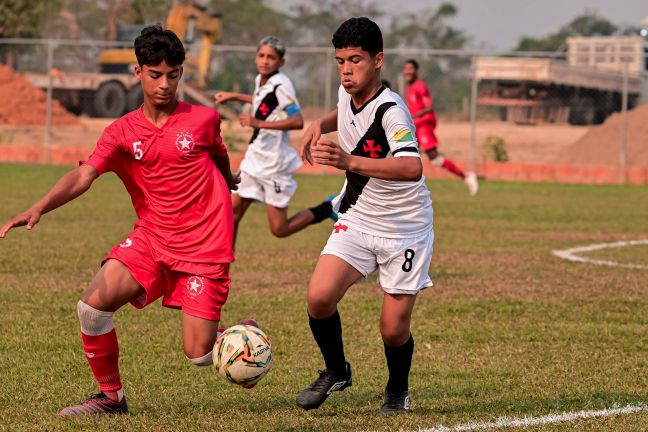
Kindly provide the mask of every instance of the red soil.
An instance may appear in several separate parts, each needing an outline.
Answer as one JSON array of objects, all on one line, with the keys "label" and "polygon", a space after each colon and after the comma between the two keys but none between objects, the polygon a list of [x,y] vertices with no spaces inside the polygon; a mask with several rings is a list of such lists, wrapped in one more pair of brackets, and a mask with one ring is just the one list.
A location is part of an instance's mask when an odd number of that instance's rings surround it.
[{"label": "red soil", "polygon": [[[46,92],[34,86],[22,75],[5,65],[0,65],[0,111],[0,124],[9,125],[44,125],[46,121]],[[78,119],[63,108],[58,101],[53,100],[52,109],[52,122],[56,125],[78,124]]]},{"label": "red soil", "polygon": [[[560,155],[556,162],[560,164],[571,165],[602,166],[618,166],[621,146],[621,140],[622,118],[621,114],[613,114],[603,124],[593,127],[584,135]],[[648,104],[644,104],[628,112],[627,133],[627,148],[626,165],[636,167],[648,167]]]}]

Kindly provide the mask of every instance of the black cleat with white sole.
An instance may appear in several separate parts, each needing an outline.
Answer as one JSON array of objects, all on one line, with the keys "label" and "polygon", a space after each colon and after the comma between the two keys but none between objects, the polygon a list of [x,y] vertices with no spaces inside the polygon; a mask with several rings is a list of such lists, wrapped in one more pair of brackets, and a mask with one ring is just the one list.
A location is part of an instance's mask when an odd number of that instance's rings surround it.
[{"label": "black cleat with white sole", "polygon": [[346,366],[346,370],[344,374],[340,374],[330,370],[317,371],[320,375],[313,383],[300,392],[296,399],[297,405],[305,410],[316,409],[325,401],[332,392],[337,391],[342,391],[346,388],[352,385],[352,374],[350,365],[347,361]]}]

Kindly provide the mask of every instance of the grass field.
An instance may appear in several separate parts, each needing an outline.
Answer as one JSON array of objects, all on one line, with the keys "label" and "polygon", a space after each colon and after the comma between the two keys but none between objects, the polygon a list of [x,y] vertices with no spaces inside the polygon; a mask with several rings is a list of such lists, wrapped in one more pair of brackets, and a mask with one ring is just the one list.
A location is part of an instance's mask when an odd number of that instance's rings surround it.
[{"label": "grass field", "polygon": [[[470,199],[460,181],[430,182],[435,211],[436,242],[431,274],[436,286],[420,295],[415,309],[413,331],[416,343],[411,382],[413,413],[395,419],[377,416],[387,376],[378,325],[381,290],[373,282],[355,285],[340,305],[347,355],[354,368],[354,386],[335,395],[319,410],[304,413],[293,404],[296,393],[313,379],[322,363],[306,322],[305,288],[314,264],[331,228],[325,223],[286,239],[271,238],[262,206],[254,206],[242,224],[232,289],[223,317],[226,326],[253,314],[274,341],[274,370],[251,392],[223,382],[211,368],[195,368],[186,361],[181,349],[180,313],[154,305],[142,311],[126,306],[115,318],[121,346],[121,371],[132,414],[126,416],[60,420],[56,413],[63,405],[79,402],[96,389],[82,353],[75,304],[105,253],[129,233],[134,219],[128,196],[114,175],[101,178],[86,195],[64,208],[47,215],[33,231],[17,230],[0,242],[0,354],[0,430],[102,430],[191,431],[196,430],[267,431],[410,430],[492,420],[502,417],[533,417],[557,413],[648,403],[648,271],[571,263],[552,256],[551,250],[603,242],[648,238],[648,203],[645,188],[484,182],[478,196]],[[4,165],[0,167],[0,220],[4,221],[39,198],[67,168]],[[647,431],[648,411],[638,413],[516,430]],[[298,177],[300,187],[291,207],[295,210],[314,203],[340,188],[341,177]],[[590,255],[634,264],[648,264],[647,247],[636,246]]]}]

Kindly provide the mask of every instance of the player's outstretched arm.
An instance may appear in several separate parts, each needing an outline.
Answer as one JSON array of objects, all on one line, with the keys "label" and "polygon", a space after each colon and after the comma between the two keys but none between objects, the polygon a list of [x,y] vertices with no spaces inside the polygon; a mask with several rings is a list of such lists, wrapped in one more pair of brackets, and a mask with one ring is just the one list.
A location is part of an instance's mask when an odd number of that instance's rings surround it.
[{"label": "player's outstretched arm", "polygon": [[320,139],[322,134],[333,132],[337,130],[337,115],[338,113],[337,108],[318,120],[313,121],[302,137],[299,153],[303,161],[307,162],[312,165],[314,164],[311,154],[311,147],[317,143]]},{"label": "player's outstretched arm", "polygon": [[315,145],[311,147],[311,154],[314,161],[319,164],[332,166],[342,170],[354,172],[366,176],[385,180],[408,181],[418,181],[422,175],[422,165],[420,157],[393,157],[381,159],[375,159],[351,155],[343,151],[337,143],[327,140],[320,139]]},{"label": "player's outstretched arm", "polygon": [[222,92],[217,92],[214,96],[215,103],[219,104],[224,103],[231,101],[237,101],[245,103],[252,103],[252,95],[242,93],[234,92],[230,92],[220,91]]},{"label": "player's outstretched arm", "polygon": [[87,191],[98,175],[97,171],[90,165],[84,164],[61,177],[51,190],[28,210],[18,215],[3,225],[0,229],[0,238],[4,238],[9,230],[16,227],[26,226],[29,231],[38,223],[42,215],[63,205]]},{"label": "player's outstretched arm", "polygon": [[303,118],[301,114],[297,114],[290,117],[288,119],[270,122],[257,119],[247,112],[240,114],[239,119],[241,126],[246,127],[250,127],[260,129],[285,130],[294,130],[303,128]]}]

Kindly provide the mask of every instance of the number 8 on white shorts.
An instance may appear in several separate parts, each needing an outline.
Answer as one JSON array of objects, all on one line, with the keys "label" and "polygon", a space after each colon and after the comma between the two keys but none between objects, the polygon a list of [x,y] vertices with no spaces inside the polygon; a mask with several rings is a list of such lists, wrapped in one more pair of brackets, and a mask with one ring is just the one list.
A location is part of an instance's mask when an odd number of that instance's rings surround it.
[{"label": "number 8 on white shorts", "polygon": [[415,237],[401,238],[389,238],[376,236],[358,231],[344,225],[344,222],[339,222],[334,228],[322,253],[336,256],[342,259],[358,270],[365,277],[378,268],[378,282],[385,292],[392,294],[417,294],[420,290],[432,286],[432,282],[428,274],[433,252],[434,233],[432,229]]}]

